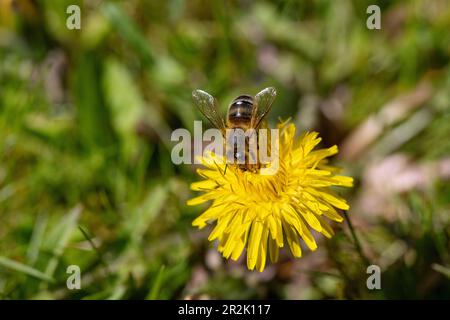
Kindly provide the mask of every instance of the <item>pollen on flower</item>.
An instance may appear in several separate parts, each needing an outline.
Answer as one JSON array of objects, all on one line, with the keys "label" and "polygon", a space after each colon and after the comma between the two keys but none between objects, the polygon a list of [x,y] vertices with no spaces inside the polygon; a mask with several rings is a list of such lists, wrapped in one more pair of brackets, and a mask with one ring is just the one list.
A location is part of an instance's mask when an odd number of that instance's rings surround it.
[{"label": "pollen on flower", "polygon": [[218,249],[225,258],[238,259],[245,248],[247,252],[247,267],[252,270],[264,271],[268,253],[272,262],[278,261],[278,251],[287,243],[294,257],[302,257],[301,239],[312,252],[318,247],[310,231],[311,228],[329,239],[334,233],[327,220],[341,222],[343,219],[336,209],[349,210],[347,201],[333,192],[330,187],[335,186],[351,187],[354,180],[350,177],[337,175],[338,169],[327,164],[327,158],[339,152],[337,146],[324,149],[313,150],[321,140],[316,132],[306,133],[298,139],[295,138],[296,127],[291,123],[283,123],[278,126],[280,130],[279,157],[279,170],[273,175],[263,175],[257,172],[243,171],[236,166],[227,166],[224,159],[212,153],[207,154],[201,159],[204,167],[196,172],[205,179],[191,184],[191,189],[203,192],[203,194],[188,201],[188,205],[196,205],[212,200],[212,205],[193,221],[193,226],[203,228],[207,225],[215,222],[215,226],[208,238],[211,242],[217,239],[219,244]]}]

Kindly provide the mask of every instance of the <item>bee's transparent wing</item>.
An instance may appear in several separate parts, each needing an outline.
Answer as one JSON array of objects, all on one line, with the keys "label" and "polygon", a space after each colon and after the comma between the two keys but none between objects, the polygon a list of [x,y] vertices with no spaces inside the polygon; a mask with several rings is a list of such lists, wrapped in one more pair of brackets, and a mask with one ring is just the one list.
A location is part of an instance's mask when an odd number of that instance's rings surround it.
[{"label": "bee's transparent wing", "polygon": [[253,110],[254,114],[252,118],[253,119],[252,128],[258,128],[262,121],[269,112],[275,99],[276,95],[276,90],[272,87],[268,87],[259,92],[255,97],[256,106]]},{"label": "bee's transparent wing", "polygon": [[213,96],[202,90],[194,90],[192,93],[193,99],[196,105],[203,115],[210,121],[212,125],[224,132],[225,130],[225,124],[219,112],[216,99]]}]

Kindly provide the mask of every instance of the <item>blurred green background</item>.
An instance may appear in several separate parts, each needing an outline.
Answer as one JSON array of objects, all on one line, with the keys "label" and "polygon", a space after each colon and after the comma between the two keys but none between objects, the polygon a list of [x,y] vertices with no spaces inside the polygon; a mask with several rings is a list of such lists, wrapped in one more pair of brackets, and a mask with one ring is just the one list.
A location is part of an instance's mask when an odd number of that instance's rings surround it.
[{"label": "blurred green background", "polygon": [[[202,1],[0,0],[0,297],[6,299],[170,299],[198,298],[343,299],[450,298],[450,2],[446,0],[420,1],[324,1]],[[245,261],[225,262],[207,240],[208,230],[195,230],[190,223],[205,207],[186,207],[186,200],[193,196],[188,184],[198,179],[192,166],[174,166],[170,159],[172,129],[183,127],[192,129],[194,119],[203,119],[192,103],[191,91],[199,87],[217,96],[224,113],[230,100],[240,93],[254,94],[270,84],[278,89],[278,96],[269,118],[273,126],[279,118],[291,118],[301,130],[319,130],[324,148],[338,143],[341,153],[333,160],[355,179],[355,188],[340,192],[351,202],[349,214],[359,243],[355,242],[347,223],[335,225],[336,235],[331,241],[319,236],[319,249],[295,261],[284,250],[277,265],[269,265],[263,273],[247,271]],[[366,8],[373,3],[381,7],[381,30],[366,29]],[[368,263],[381,266],[381,290],[368,290],[366,284]],[[81,30],[68,30],[66,8],[73,3],[81,7]],[[82,289],[67,290],[67,266],[78,265],[81,270]]]}]

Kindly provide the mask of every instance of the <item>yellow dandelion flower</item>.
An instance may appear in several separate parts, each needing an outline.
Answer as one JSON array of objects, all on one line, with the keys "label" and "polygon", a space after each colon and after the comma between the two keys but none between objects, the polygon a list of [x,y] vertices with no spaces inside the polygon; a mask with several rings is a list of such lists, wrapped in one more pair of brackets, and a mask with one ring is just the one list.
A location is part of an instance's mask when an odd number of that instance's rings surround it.
[{"label": "yellow dandelion flower", "polygon": [[209,236],[209,241],[218,240],[219,244],[218,249],[224,257],[237,260],[245,247],[247,251],[247,267],[251,270],[256,269],[261,272],[266,264],[267,250],[272,262],[277,262],[279,249],[287,243],[294,257],[301,257],[302,253],[300,238],[312,252],[318,247],[310,229],[312,229],[330,238],[334,233],[325,218],[339,222],[343,219],[336,209],[349,210],[348,202],[331,191],[330,186],[340,186],[351,187],[354,180],[350,177],[337,175],[338,168],[327,165],[327,158],[338,153],[337,145],[324,149],[313,150],[321,140],[316,132],[305,133],[300,139],[295,139],[295,127],[293,123],[279,125],[280,132],[279,155],[279,170],[273,175],[263,175],[258,172],[242,171],[236,166],[226,166],[225,161],[214,154],[205,155],[202,159],[202,163],[205,168],[197,171],[205,180],[193,183],[190,189],[204,192],[204,194],[188,201],[188,205],[196,205],[209,201],[213,201],[211,206],[193,221],[193,226],[203,228],[209,223],[216,221],[216,225]]}]

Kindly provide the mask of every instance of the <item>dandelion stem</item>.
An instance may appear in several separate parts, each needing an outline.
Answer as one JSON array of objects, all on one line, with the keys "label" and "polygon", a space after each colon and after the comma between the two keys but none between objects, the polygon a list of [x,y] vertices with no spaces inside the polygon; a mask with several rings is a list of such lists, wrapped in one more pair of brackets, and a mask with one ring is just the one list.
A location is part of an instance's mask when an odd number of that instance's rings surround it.
[{"label": "dandelion stem", "polygon": [[369,260],[365,254],[363,252],[361,244],[356,234],[352,223],[350,218],[347,213],[346,211],[345,214],[344,214],[346,222],[348,226],[354,242],[355,247],[360,257],[367,266],[371,265],[370,261]]}]

